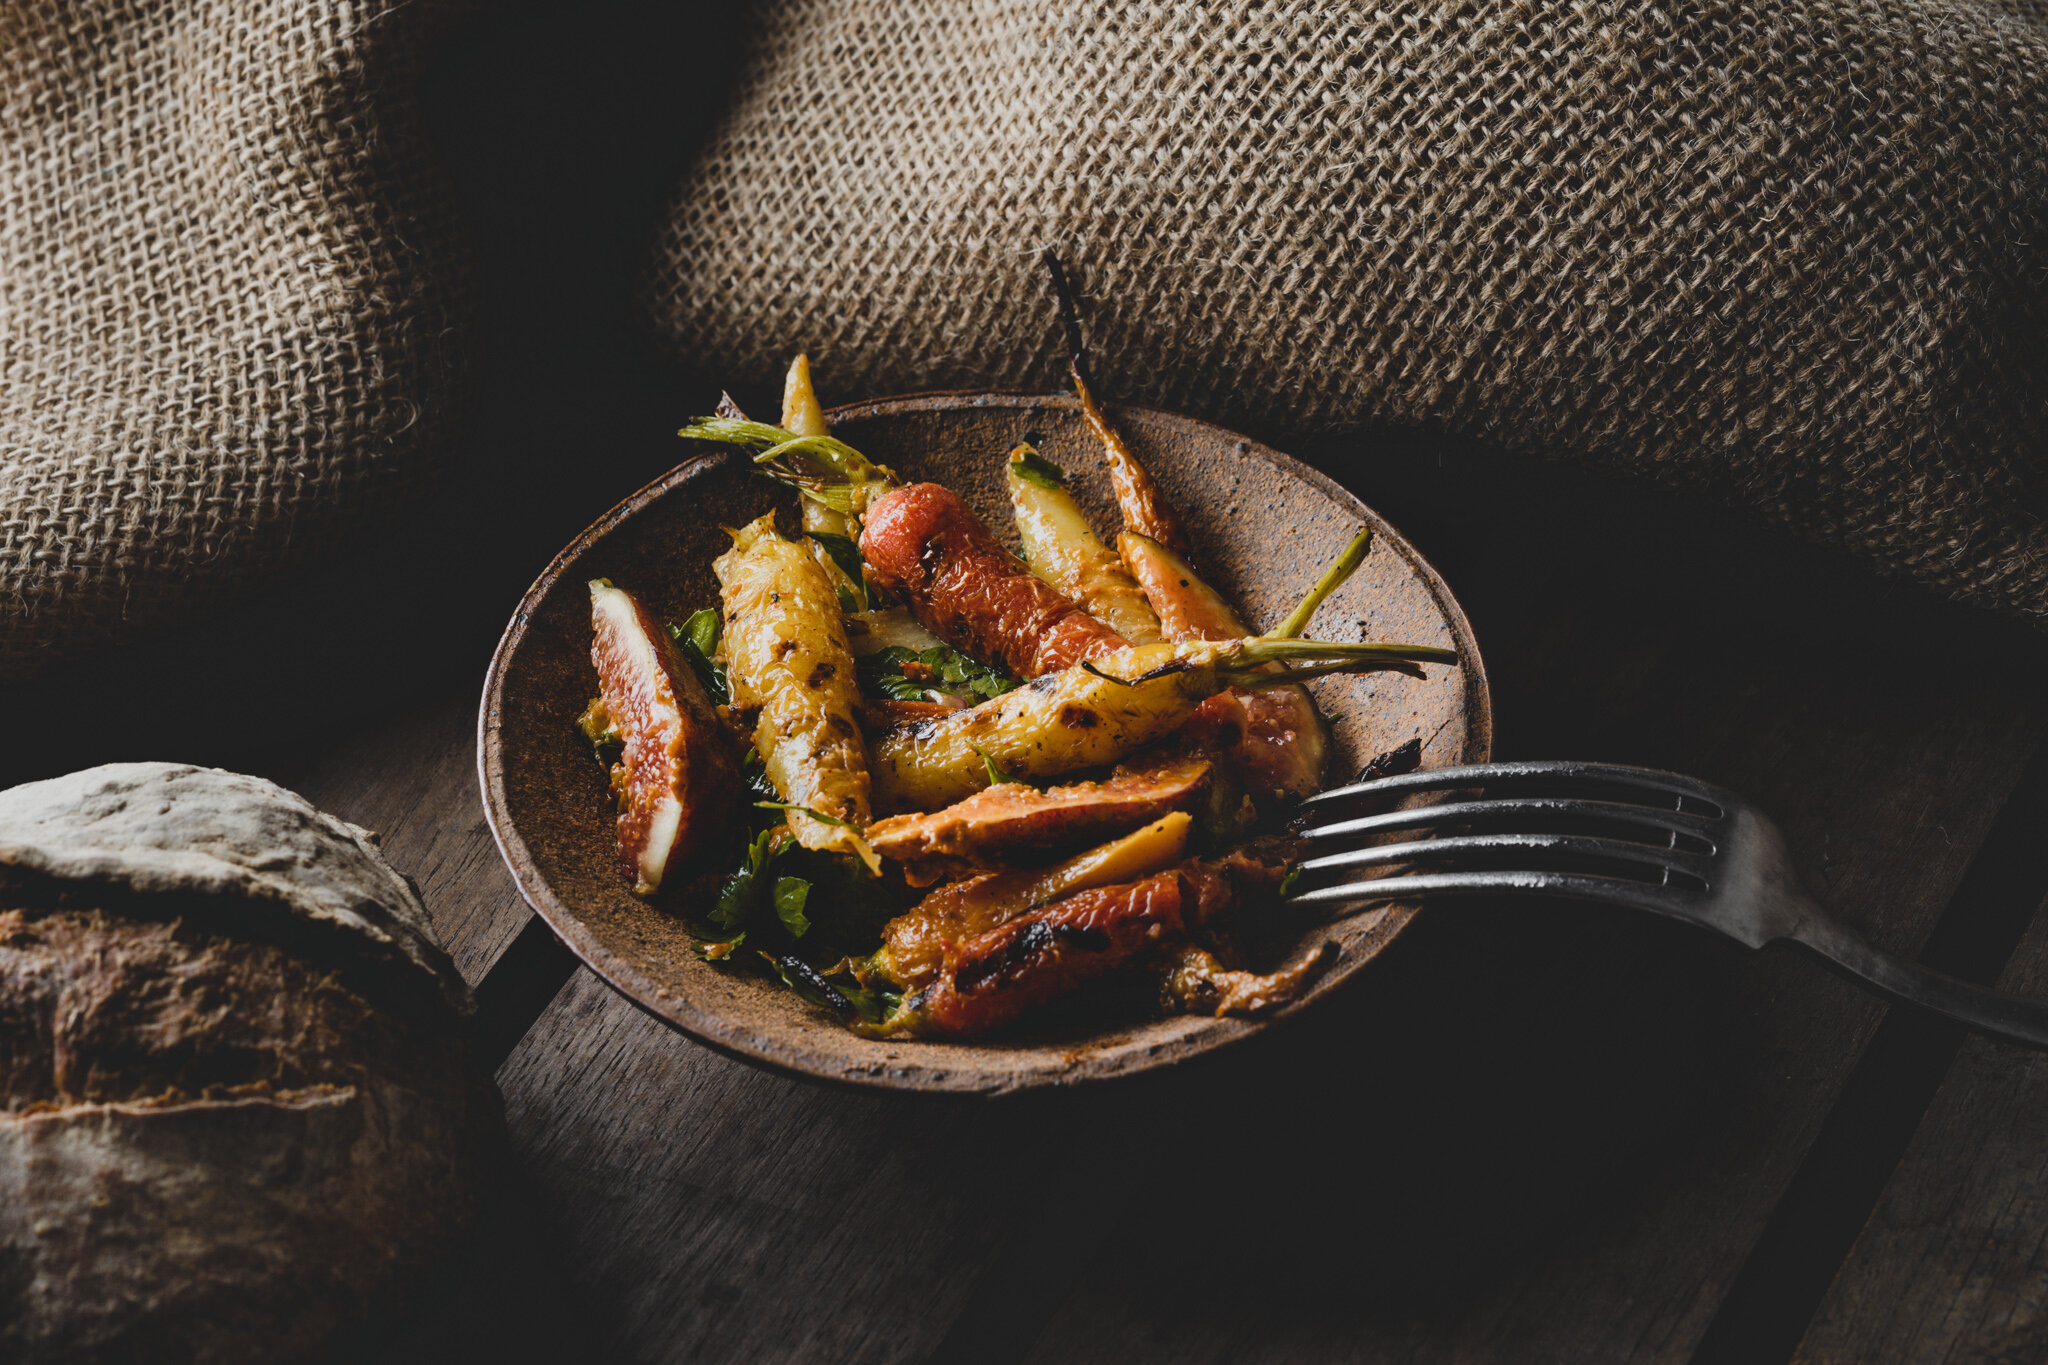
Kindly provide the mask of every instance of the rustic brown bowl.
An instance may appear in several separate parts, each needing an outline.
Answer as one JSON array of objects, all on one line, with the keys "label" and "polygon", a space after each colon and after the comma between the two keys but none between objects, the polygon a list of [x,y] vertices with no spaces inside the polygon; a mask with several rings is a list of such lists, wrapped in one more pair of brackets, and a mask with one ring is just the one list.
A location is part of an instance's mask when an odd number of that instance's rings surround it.
[{"label": "rustic brown bowl", "polygon": [[[480,773],[489,824],[525,899],[586,964],[646,1010],[719,1051],[779,1070],[831,1081],[910,1091],[996,1093],[1119,1076],[1170,1063],[1247,1036],[1337,988],[1385,948],[1416,912],[1405,904],[1360,914],[1304,939],[1300,953],[1334,938],[1342,956],[1302,1000],[1267,1018],[1157,1017],[1133,999],[1109,1009],[1056,1011],[1033,1028],[979,1043],[866,1039],[766,978],[704,964],[674,916],[631,895],[616,866],[607,782],[574,722],[595,689],[586,580],[603,576],[639,595],[659,617],[675,620],[718,599],[710,561],[728,545],[724,531],[790,499],[729,454],[692,458],[621,503],[561,552],[522,599],[492,661],[480,715]],[[1258,624],[1278,621],[1362,524],[1377,538],[1359,573],[1318,613],[1311,635],[1453,646],[1463,666],[1429,668],[1426,681],[1389,673],[1328,679],[1313,685],[1337,735],[1339,779],[1376,754],[1420,736],[1426,767],[1486,761],[1491,749],[1491,706],[1485,670],[1464,614],[1435,571],[1390,525],[1339,485],[1289,457],[1204,422],[1146,408],[1121,407],[1113,415],[1186,519],[1206,573]],[[1113,529],[1114,506],[1097,449],[1072,398],[1007,394],[928,394],[853,405],[829,414],[836,434],[906,478],[942,481],[964,494],[1003,535],[1012,524],[1001,482],[1002,454],[1026,438],[1070,471],[1077,496]]]}]

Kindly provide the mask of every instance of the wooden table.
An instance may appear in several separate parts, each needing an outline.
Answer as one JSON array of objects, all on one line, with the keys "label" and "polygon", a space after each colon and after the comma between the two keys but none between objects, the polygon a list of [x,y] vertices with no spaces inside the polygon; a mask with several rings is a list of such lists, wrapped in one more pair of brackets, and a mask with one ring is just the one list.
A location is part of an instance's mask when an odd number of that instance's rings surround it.
[{"label": "wooden table", "polygon": [[[1152,1079],[999,1102],[913,1100],[805,1085],[716,1056],[641,1014],[569,958],[520,903],[483,827],[474,771],[474,712],[491,643],[528,579],[579,526],[675,458],[668,433],[713,392],[650,363],[616,303],[667,163],[621,132],[713,97],[658,70],[673,45],[531,7],[457,49],[428,93],[481,238],[483,375],[474,447],[456,484],[358,561],[14,693],[0,778],[16,781],[111,757],[183,757],[269,774],[384,836],[476,990],[506,1112],[511,1164],[490,1224],[434,1291],[435,1309],[361,1349],[372,1360],[1176,1362],[1519,1362],[2042,1361],[2048,1348],[2048,1061],[1879,1004],[1787,950],[1750,954],[1690,929],[1587,906],[1487,904],[1432,910],[1346,992],[1266,1038]],[[1681,769],[1747,793],[1782,821],[1810,885],[1845,920],[1882,945],[1965,975],[2048,996],[2048,653],[2037,633],[1948,608],[1739,520],[1538,462],[1386,433],[1302,449],[1406,530],[1466,601],[1495,682],[1501,756],[1600,758]]]},{"label": "wooden table", "polygon": [[[473,716],[491,629],[439,632],[433,609],[413,612],[399,667],[350,666],[350,640],[421,570],[400,558],[383,586],[350,576],[306,613],[243,611],[225,670],[261,675],[258,657],[304,684],[222,702],[196,685],[159,700],[104,752],[203,758],[266,773],[383,834],[391,859],[418,878],[441,932],[478,992],[505,1102],[514,1172],[482,1245],[451,1272],[438,1311],[369,1356],[445,1360],[452,1342],[515,1359],[862,1361],[2029,1361],[2048,1357],[2048,1061],[1879,1004],[1786,949],[1752,954],[1693,930],[1592,907],[1502,903],[1432,910],[1349,990],[1272,1036],[1155,1078],[993,1103],[906,1099],[796,1083],[712,1054],[642,1014],[569,958],[518,899],[485,831],[476,792]],[[2031,633],[1928,602],[1738,522],[1563,471],[1456,448],[1378,442],[1312,450],[1408,530],[1465,598],[1496,682],[1502,755],[1608,758],[1677,768],[1748,793],[1781,818],[1809,882],[1839,915],[1881,944],[1976,978],[2048,995],[2048,658]],[[513,549],[473,571],[464,615],[510,607],[540,554]],[[102,755],[60,737],[37,770]],[[174,710],[236,716],[235,725],[176,726]],[[335,724],[291,733],[313,695]],[[595,508],[554,508],[563,535]]]}]

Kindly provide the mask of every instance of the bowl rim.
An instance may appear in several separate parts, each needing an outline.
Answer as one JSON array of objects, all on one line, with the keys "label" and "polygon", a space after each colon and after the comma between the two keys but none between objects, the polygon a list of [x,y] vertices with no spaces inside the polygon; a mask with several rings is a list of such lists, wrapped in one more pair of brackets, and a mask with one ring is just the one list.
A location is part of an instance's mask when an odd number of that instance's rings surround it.
[{"label": "bowl rim", "polygon": [[[717,1053],[792,1078],[873,1093],[998,1095],[1111,1081],[1161,1069],[1259,1034],[1293,1019],[1327,992],[1313,991],[1301,1001],[1253,1019],[1217,1019],[1219,1027],[1178,1041],[1128,1065],[1075,1067],[1068,1073],[1027,1073],[992,1084],[962,1084],[956,1067],[913,1067],[882,1073],[814,1068],[748,1044],[746,1035],[719,1031],[715,1011],[689,1009],[685,1000],[645,976],[633,959],[607,948],[555,892],[510,817],[502,727],[503,698],[509,669],[539,605],[587,550],[709,464],[729,461],[726,451],[691,455],[619,501],[559,550],[523,593],[490,659],[478,713],[477,764],[485,821],[522,899],[581,963],[637,1009]],[[1490,679],[1466,612],[1438,570],[1400,531],[1343,484],[1299,459],[1214,422],[1145,404],[1110,403],[1108,412],[1137,414],[1221,440],[1308,485],[1365,522],[1413,569],[1434,601],[1459,648],[1467,731],[1462,763],[1486,762],[1492,757],[1494,722]],[[831,424],[908,413],[996,407],[1079,408],[1074,395],[1025,390],[924,390],[844,404],[825,412]],[[1334,989],[1385,952],[1420,912],[1416,902],[1387,905],[1371,953],[1345,967]],[[652,1003],[658,998],[679,1007],[672,1013]]]}]

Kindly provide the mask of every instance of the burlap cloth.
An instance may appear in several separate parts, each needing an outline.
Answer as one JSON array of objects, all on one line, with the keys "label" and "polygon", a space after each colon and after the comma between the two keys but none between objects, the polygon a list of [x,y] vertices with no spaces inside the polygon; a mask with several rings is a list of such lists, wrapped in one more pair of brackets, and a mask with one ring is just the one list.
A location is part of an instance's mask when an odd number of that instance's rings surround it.
[{"label": "burlap cloth", "polygon": [[428,476],[446,448],[458,365],[443,212],[432,197],[411,105],[416,54],[442,16],[442,0],[7,0],[0,4],[0,682],[24,676],[119,631],[162,625],[224,591],[349,543]]},{"label": "burlap cloth", "polygon": [[[1085,276],[1100,385],[1106,392],[1286,434],[1401,422],[1626,470],[1755,511],[1966,600],[2038,619],[2048,615],[2048,462],[2043,452],[2043,281],[2048,278],[2048,32],[2039,6],[1944,0],[1789,0],[1769,5],[1258,0],[1123,5],[1047,0],[901,5],[875,0],[783,0],[763,6],[728,119],[677,193],[647,294],[652,317],[677,357],[735,380],[769,385],[793,348],[808,347],[823,384],[842,398],[956,384],[1053,388],[1060,373],[1039,248],[1058,243]],[[1370,498],[1370,466],[1351,479]]]}]

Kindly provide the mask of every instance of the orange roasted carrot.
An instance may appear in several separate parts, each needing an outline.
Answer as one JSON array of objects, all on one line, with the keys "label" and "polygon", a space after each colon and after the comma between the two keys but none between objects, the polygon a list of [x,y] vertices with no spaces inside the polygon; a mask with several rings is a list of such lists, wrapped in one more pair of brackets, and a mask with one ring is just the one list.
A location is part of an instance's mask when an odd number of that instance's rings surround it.
[{"label": "orange roasted carrot", "polygon": [[1240,899],[1276,884],[1285,862],[1241,850],[1221,859],[1192,861],[1138,881],[1077,893],[1011,920],[950,950],[937,982],[905,1003],[904,1017],[891,1023],[930,1035],[962,1037],[982,1035],[1120,965],[1170,945],[1228,910]]},{"label": "orange roasted carrot", "polygon": [[1125,648],[1128,642],[1035,575],[1017,556],[1001,545],[963,498],[942,485],[922,483],[895,489],[870,504],[859,544],[872,578],[904,600],[920,623],[949,644],[984,662],[998,662],[1018,677],[1031,679]]}]

